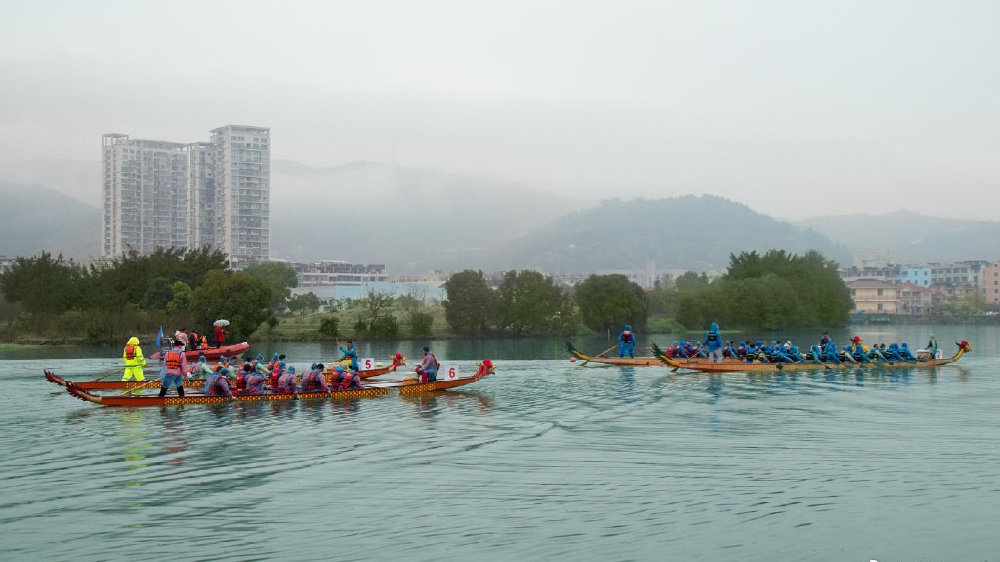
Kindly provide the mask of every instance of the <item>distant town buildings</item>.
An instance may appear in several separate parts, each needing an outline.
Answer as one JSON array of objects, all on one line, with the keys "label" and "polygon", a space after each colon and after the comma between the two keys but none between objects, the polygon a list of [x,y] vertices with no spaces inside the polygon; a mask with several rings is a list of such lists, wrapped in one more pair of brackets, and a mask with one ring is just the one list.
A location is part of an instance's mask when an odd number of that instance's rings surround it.
[{"label": "distant town buildings", "polygon": [[883,265],[857,266],[841,269],[840,274],[851,292],[855,311],[864,311],[869,313],[922,315],[934,312],[945,304],[969,299],[975,296],[984,305],[991,308],[1000,308],[1000,261],[970,260],[957,262],[910,265],[887,264]]},{"label": "distant town buildings", "polygon": [[104,257],[114,257],[131,248],[145,255],[160,247],[198,248],[206,245],[228,253],[233,268],[266,261],[270,258],[270,129],[261,127],[228,125],[212,130],[209,142],[181,143],[131,138],[123,134],[107,134],[102,137],[103,165],[103,220],[102,253]]},{"label": "distant town buildings", "polygon": [[355,264],[343,261],[324,260],[316,262],[288,262],[288,264],[296,273],[299,287],[314,287],[330,285],[360,285],[368,283],[385,282],[391,281],[386,273],[384,264],[371,265]]}]

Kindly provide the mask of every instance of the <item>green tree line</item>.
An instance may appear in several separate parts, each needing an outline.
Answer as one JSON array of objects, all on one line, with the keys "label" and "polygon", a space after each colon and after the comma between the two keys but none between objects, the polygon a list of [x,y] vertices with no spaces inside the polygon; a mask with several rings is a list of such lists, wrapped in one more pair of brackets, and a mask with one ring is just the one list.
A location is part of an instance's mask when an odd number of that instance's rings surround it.
[{"label": "green tree line", "polygon": [[800,256],[780,250],[771,250],[762,255],[754,251],[730,255],[730,264],[725,274],[709,282],[704,274],[686,273],[667,286],[657,287],[651,298],[654,312],[671,315],[688,329],[701,329],[714,321],[730,327],[769,330],[811,327],[834,327],[846,324],[852,303],[849,291],[838,274],[838,264],[813,251]]},{"label": "green tree line", "polygon": [[551,278],[534,271],[508,271],[496,287],[490,287],[481,271],[467,270],[453,275],[446,283],[447,300],[443,303],[449,328],[456,334],[504,334],[519,335],[572,334],[583,328],[595,331],[616,330],[629,323],[638,331],[645,331],[650,315],[671,317],[688,330],[704,329],[713,321],[734,328],[761,329],[783,329],[803,327],[832,327],[846,324],[851,306],[850,293],[839,276],[837,263],[812,250],[801,256],[781,250],[771,250],[762,255],[752,251],[730,255],[730,264],[725,274],[710,282],[705,273],[688,272],[669,283],[659,283],[652,291],[646,291],[622,275],[592,275],[570,288],[557,286]]},{"label": "green tree line", "polygon": [[155,332],[159,326],[178,328],[195,328],[204,334],[218,318],[228,319],[230,340],[244,338],[272,316],[276,289],[266,281],[252,275],[227,270],[227,254],[207,248],[196,249],[159,249],[146,256],[131,250],[111,260],[83,265],[43,251],[37,256],[16,258],[10,271],[0,276],[0,291],[7,302],[4,334],[9,339],[28,336],[43,340],[84,339],[91,341],[117,341],[131,334]]}]

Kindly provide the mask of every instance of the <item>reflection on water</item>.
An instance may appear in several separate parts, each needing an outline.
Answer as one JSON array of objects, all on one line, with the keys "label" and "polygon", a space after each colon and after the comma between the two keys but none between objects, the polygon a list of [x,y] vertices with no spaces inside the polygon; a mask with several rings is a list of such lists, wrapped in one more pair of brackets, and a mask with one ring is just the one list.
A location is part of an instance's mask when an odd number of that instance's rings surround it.
[{"label": "reflection on water", "polygon": [[632,366],[619,367],[620,374],[618,379],[619,385],[619,391],[622,402],[627,403],[631,403],[637,401],[636,388],[636,383],[635,378],[636,368]]},{"label": "reflection on water", "polygon": [[124,468],[126,476],[125,486],[138,486],[146,483],[142,477],[143,469],[147,467],[145,461],[147,450],[152,447],[147,438],[150,433],[146,409],[127,409],[119,412],[121,429],[119,436],[124,444],[123,451],[126,464]]}]

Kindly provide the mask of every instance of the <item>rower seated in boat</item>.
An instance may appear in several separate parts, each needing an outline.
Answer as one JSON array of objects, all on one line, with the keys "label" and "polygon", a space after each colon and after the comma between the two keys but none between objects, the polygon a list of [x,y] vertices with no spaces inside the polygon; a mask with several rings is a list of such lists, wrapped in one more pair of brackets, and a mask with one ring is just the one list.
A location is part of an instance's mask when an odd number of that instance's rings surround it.
[{"label": "rower seated in boat", "polygon": [[871,361],[875,362],[879,361],[884,362],[888,361],[887,357],[883,354],[878,345],[873,345],[868,352],[868,357]]},{"label": "rower seated in boat", "polygon": [[852,340],[852,344],[849,350],[851,357],[857,362],[861,363],[866,362],[870,362],[867,352],[863,345],[863,340],[858,336],[854,336]]},{"label": "rower seated in boat", "polygon": [[899,349],[899,354],[904,360],[911,361],[916,361],[917,358],[908,347],[908,343],[902,342]]},{"label": "rower seated in boat", "polygon": [[241,369],[237,372],[235,385],[237,390],[241,392],[245,390],[246,386],[246,379],[248,375],[255,372],[252,361],[245,361]]},{"label": "rower seated in boat", "polygon": [[293,394],[298,391],[297,378],[296,378],[294,366],[288,366],[278,379],[276,388],[275,386],[273,392],[283,394]]},{"label": "rower seated in boat", "polygon": [[207,363],[207,359],[202,353],[197,361],[190,368],[188,374],[188,379],[202,380],[206,378],[214,371]]},{"label": "rower seated in boat", "polygon": [[795,346],[791,341],[787,341],[785,345],[786,350],[785,352],[789,359],[793,362],[804,362],[804,358],[800,354],[797,346]]},{"label": "rower seated in boat", "polygon": [[828,340],[823,349],[822,361],[837,363],[837,364],[841,363],[839,356],[839,351],[836,344],[832,340]]},{"label": "rower seated in boat", "polygon": [[358,389],[361,388],[361,383],[359,375],[352,371],[344,369],[341,365],[337,365],[334,372],[331,376],[331,386],[336,390]]},{"label": "rower seated in boat", "polygon": [[224,367],[219,370],[211,374],[206,380],[204,390],[205,395],[210,396],[225,396],[231,398],[233,397],[232,388],[229,378],[229,367]]},{"label": "rower seated in boat", "polygon": [[888,346],[888,347],[883,353],[887,360],[892,361],[904,361],[903,357],[900,355],[899,350],[900,349],[898,344],[894,342]]},{"label": "rower seated in boat", "polygon": [[777,344],[777,342],[773,342],[771,346],[768,349],[769,353],[768,355],[771,362],[776,363],[786,363],[791,362],[791,360],[784,351],[783,347]]},{"label": "rower seated in boat", "polygon": [[302,374],[301,381],[301,392],[331,392],[325,381],[324,372],[325,366],[321,363],[313,363],[311,369]]},{"label": "rower seated in boat", "polygon": [[244,388],[241,393],[245,395],[253,395],[257,396],[265,394],[265,384],[267,379],[263,374],[258,371],[251,371],[244,375]]},{"label": "rower seated in boat", "polygon": [[270,372],[262,354],[258,353],[252,362],[255,371],[259,373],[266,378]]},{"label": "rower seated in boat", "polygon": [[276,387],[279,383],[279,379],[286,373],[287,369],[286,363],[282,360],[278,360],[274,365],[270,373],[270,381],[272,388]]}]

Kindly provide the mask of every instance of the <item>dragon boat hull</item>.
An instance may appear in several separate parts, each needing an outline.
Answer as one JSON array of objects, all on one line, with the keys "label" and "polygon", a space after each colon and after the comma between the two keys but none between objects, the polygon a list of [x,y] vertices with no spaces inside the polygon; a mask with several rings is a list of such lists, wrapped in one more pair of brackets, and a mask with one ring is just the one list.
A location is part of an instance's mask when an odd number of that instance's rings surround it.
[{"label": "dragon boat hull", "polygon": [[[64,387],[71,383],[84,390],[128,390],[155,387],[151,383],[160,381],[159,379],[140,381],[103,380],[85,381],[68,381],[46,370],[45,377],[49,381]],[[358,371],[359,378],[364,379],[387,374],[396,371],[399,364],[394,364],[389,366],[368,370]],[[205,379],[186,379],[183,384],[185,388],[202,388]],[[325,380],[329,384],[335,370],[331,368],[324,371]]]},{"label": "dragon boat hull", "polygon": [[[589,362],[621,366],[662,366],[663,362],[657,356],[649,357],[621,358],[610,358],[587,356],[583,354],[567,341],[567,351],[572,355],[574,359],[580,360],[581,364]],[[704,358],[674,359],[685,365],[689,365],[708,364],[708,359]],[[736,363],[738,360],[726,358],[723,363]]]},{"label": "dragon boat hull", "polygon": [[587,356],[580,352],[569,342],[566,343],[567,350],[574,358],[580,360],[582,364],[589,362],[621,366],[661,366],[662,364],[657,357],[645,357],[621,358]]},{"label": "dragon boat hull", "polygon": [[263,402],[322,399],[349,399],[368,398],[382,396],[395,392],[406,395],[445,390],[474,383],[494,372],[494,366],[488,359],[480,363],[480,367],[475,376],[424,383],[413,380],[393,381],[370,383],[359,389],[332,390],[331,392],[304,392],[291,394],[281,393],[258,395],[210,396],[202,394],[187,394],[183,396],[103,396],[92,393],[71,382],[67,382],[66,390],[75,397],[98,405],[131,407],[148,406],[165,406],[191,404],[219,404],[233,402]]},{"label": "dragon boat hull", "polygon": [[923,368],[940,366],[955,362],[966,352],[971,350],[971,345],[964,341],[959,343],[959,350],[955,355],[949,358],[922,360],[918,361],[870,362],[861,363],[849,362],[836,363],[832,362],[760,363],[747,363],[743,362],[723,363],[684,364],[668,357],[657,345],[653,344],[654,354],[664,363],[672,367],[688,369],[708,373],[813,371],[818,370],[837,370],[863,368],[877,368],[881,369],[902,368]]}]

